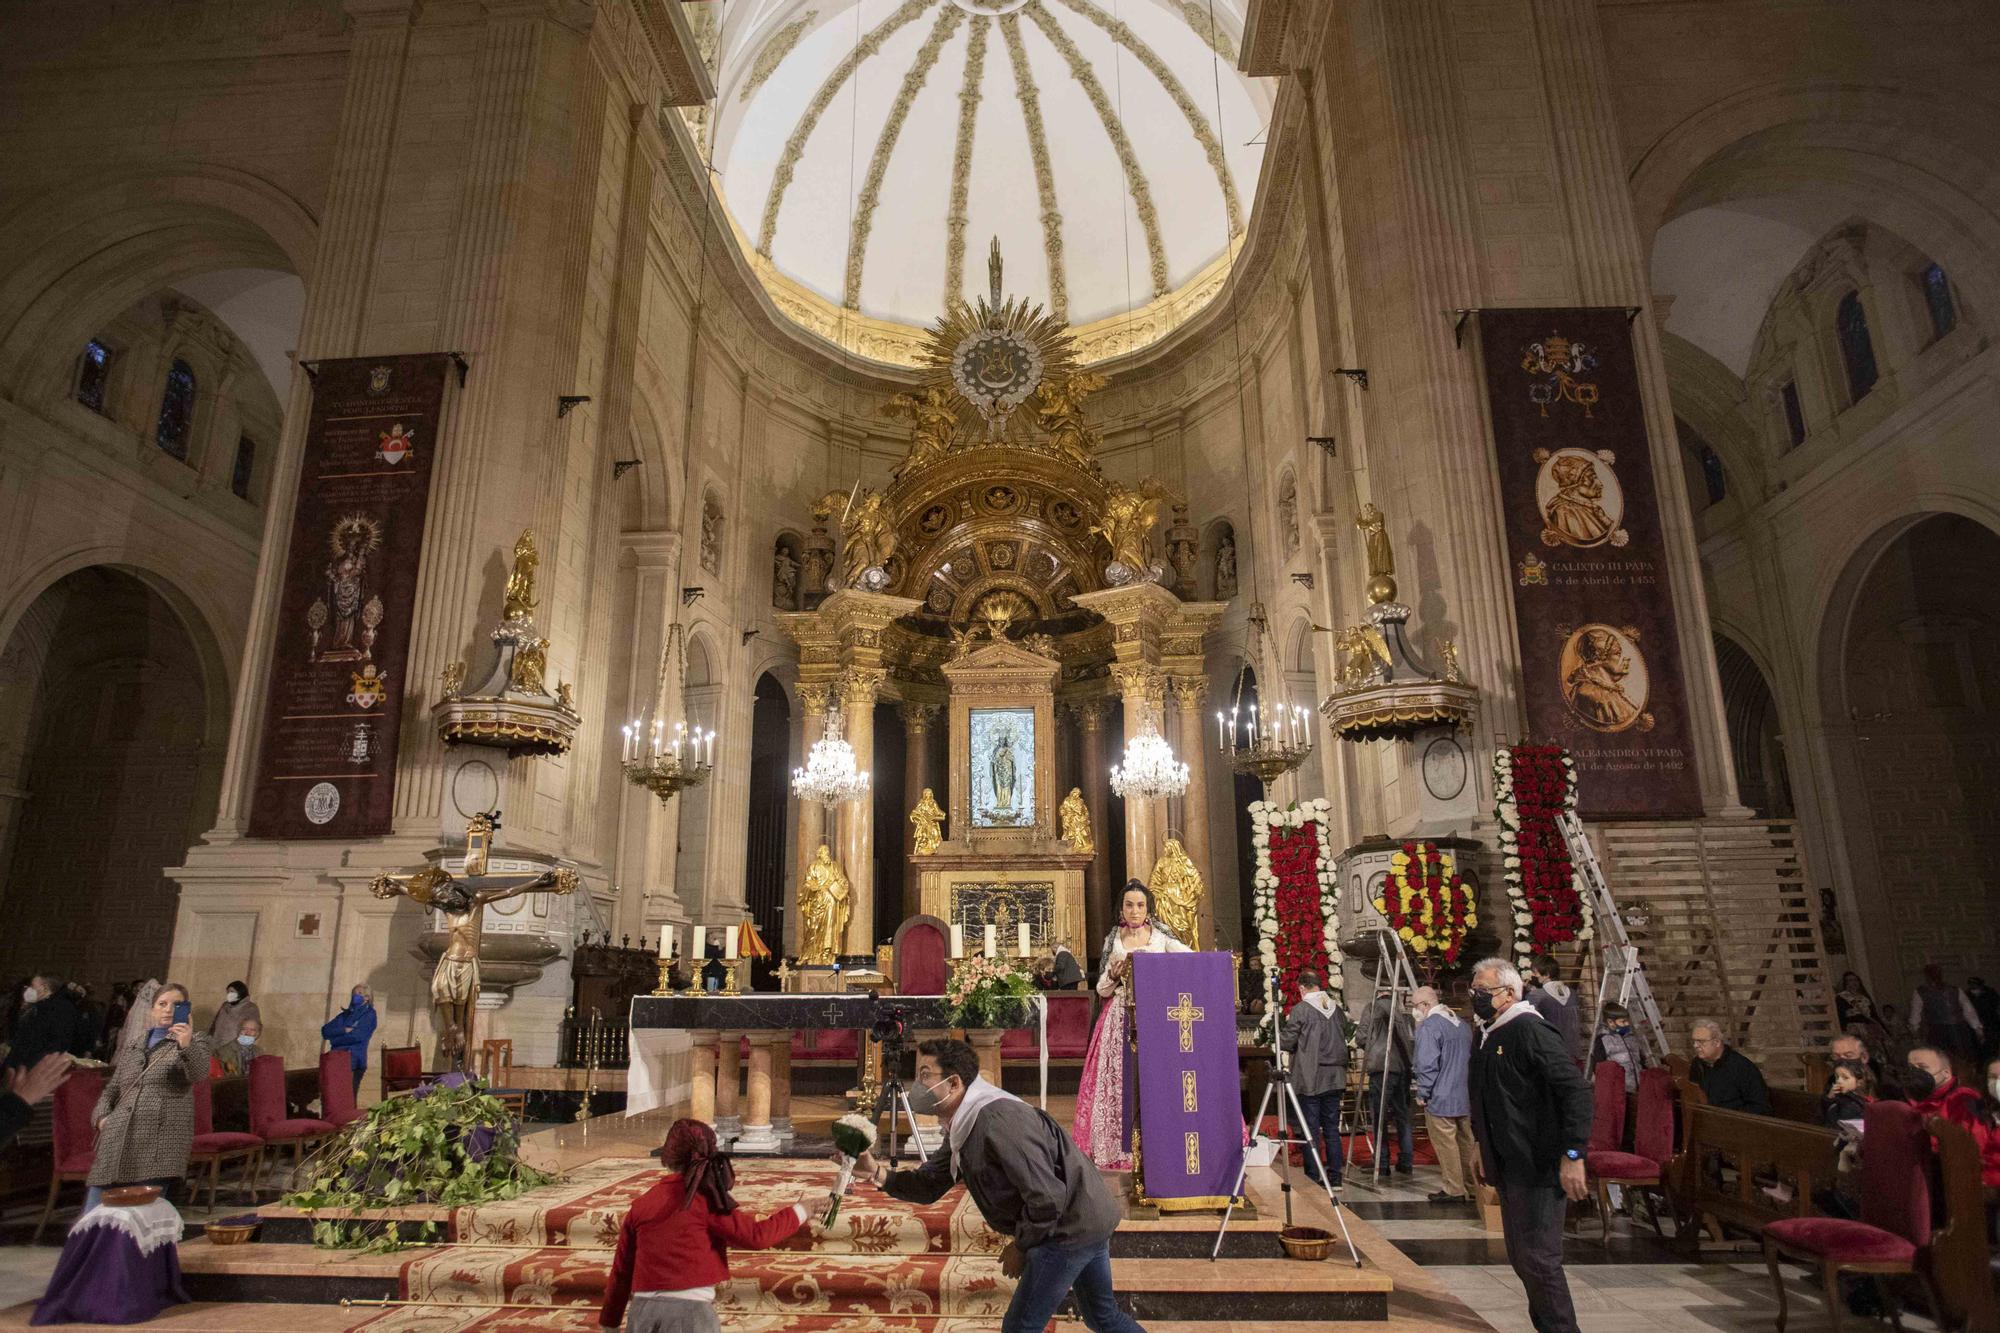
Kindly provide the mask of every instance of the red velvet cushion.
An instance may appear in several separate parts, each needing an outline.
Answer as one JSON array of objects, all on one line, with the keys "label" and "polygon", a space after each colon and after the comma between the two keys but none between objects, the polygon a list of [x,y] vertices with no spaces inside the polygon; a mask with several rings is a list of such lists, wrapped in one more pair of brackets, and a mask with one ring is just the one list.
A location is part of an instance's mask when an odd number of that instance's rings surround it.
[{"label": "red velvet cushion", "polygon": [[320,1109],[326,1121],[342,1127],[359,1116],[355,1097],[351,1058],[347,1051],[329,1051],[322,1054],[319,1064]]},{"label": "red velvet cushion", "polygon": [[1593,1175],[1617,1180],[1656,1181],[1660,1180],[1660,1165],[1651,1159],[1635,1154],[1609,1150],[1590,1150],[1585,1157],[1588,1172]]},{"label": "red velvet cushion", "polygon": [[246,1133],[225,1131],[196,1134],[192,1141],[191,1152],[196,1155],[236,1151],[260,1146],[263,1141],[258,1136]]},{"label": "red velvet cushion", "polygon": [[948,940],[944,932],[928,921],[915,921],[899,931],[896,942],[897,992],[906,995],[942,995],[947,983]]},{"label": "red velvet cushion", "polygon": [[1592,1151],[1617,1151],[1622,1144],[1626,1114],[1626,1100],[1623,1066],[1609,1059],[1599,1062],[1592,1074],[1593,1094],[1593,1121],[1588,1147]]},{"label": "red velvet cushion", "polygon": [[1763,1232],[1788,1250],[1839,1263],[1910,1263],[1916,1252],[1916,1246],[1901,1237],[1861,1222],[1827,1217],[1807,1217],[1778,1220],[1767,1225]]},{"label": "red velvet cushion", "polygon": [[336,1127],[328,1121],[308,1118],[284,1119],[266,1123],[261,1129],[261,1137],[268,1141],[284,1141],[332,1133]]}]

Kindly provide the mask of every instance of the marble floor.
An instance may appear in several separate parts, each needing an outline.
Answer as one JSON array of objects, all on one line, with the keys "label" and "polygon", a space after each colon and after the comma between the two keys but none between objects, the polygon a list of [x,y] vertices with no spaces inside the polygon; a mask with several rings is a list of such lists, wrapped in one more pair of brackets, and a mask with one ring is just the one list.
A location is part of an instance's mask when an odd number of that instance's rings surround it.
[{"label": "marble floor", "polygon": [[[1425,1197],[1441,1183],[1436,1168],[1419,1167],[1411,1177],[1385,1173],[1375,1182],[1366,1169],[1350,1170],[1340,1201],[1371,1233],[1367,1258],[1393,1273],[1399,1288],[1390,1329],[1492,1329],[1502,1333],[1530,1333],[1523,1288],[1506,1264],[1499,1236],[1486,1233],[1470,1206],[1431,1206]],[[1715,1256],[1697,1264],[1655,1239],[1649,1226],[1618,1217],[1608,1246],[1600,1240],[1594,1220],[1587,1220],[1566,1245],[1567,1271],[1582,1330],[1591,1333],[1763,1333],[1775,1327],[1776,1303],[1760,1254]],[[538,1165],[555,1169],[607,1155],[644,1153],[658,1146],[672,1117],[658,1114],[637,1117],[601,1116],[588,1122],[544,1127],[528,1140],[528,1157]],[[56,1261],[62,1226],[53,1224],[39,1246],[25,1243],[38,1208],[0,1212],[0,1310],[39,1295]],[[1816,1285],[1794,1269],[1788,1281],[1794,1333],[1814,1333],[1829,1327]],[[1296,1220],[1307,1225],[1335,1226],[1325,1195],[1298,1177],[1291,1197]],[[835,1098],[801,1098],[794,1106],[794,1121],[802,1134],[817,1135],[845,1106]],[[1267,1217],[1281,1215],[1283,1196],[1275,1173],[1253,1182]],[[1223,1324],[1156,1325],[1157,1333],[1225,1333]],[[1061,1121],[1069,1117],[1069,1098],[1051,1096],[1049,1110]],[[243,1202],[225,1197],[213,1217],[239,1213]],[[1907,1327],[1923,1331],[1934,1326],[1915,1315],[1906,1317]],[[187,1216],[201,1222],[212,1215],[196,1207]],[[1881,1327],[1865,1320],[1849,1320],[1848,1328]],[[73,1206],[57,1219],[74,1218]]]}]

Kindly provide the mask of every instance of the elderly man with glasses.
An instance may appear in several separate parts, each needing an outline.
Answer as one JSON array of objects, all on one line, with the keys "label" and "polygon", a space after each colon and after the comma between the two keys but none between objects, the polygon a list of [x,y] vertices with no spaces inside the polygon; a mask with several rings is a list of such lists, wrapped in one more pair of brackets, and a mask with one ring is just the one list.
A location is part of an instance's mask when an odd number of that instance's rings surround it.
[{"label": "elderly man with glasses", "polygon": [[1689,1069],[1688,1078],[1702,1089],[1709,1105],[1720,1109],[1767,1116],[1772,1114],[1767,1085],[1759,1067],[1746,1056],[1725,1043],[1719,1022],[1701,1018],[1690,1027],[1694,1057]]},{"label": "elderly man with glasses", "polygon": [[1507,1255],[1527,1294],[1531,1320],[1538,1333],[1576,1333],[1579,1327],[1563,1268],[1563,1226],[1567,1200],[1582,1200],[1588,1191],[1583,1157],[1593,1118],[1592,1091],[1558,1031],[1524,999],[1525,985],[1518,969],[1502,958],[1488,958],[1475,965],[1471,994],[1473,1011],[1483,1030],[1470,1065],[1471,1123],[1480,1148],[1481,1175],[1499,1194]]}]

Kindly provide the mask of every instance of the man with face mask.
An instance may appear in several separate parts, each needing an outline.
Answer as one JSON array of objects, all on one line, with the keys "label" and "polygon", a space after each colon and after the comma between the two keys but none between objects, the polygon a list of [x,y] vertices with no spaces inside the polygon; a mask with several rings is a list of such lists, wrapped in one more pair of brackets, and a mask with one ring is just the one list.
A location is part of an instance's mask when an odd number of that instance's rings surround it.
[{"label": "man with face mask", "polygon": [[1592,1090],[1557,1031],[1522,997],[1525,988],[1520,972],[1504,958],[1489,958],[1475,965],[1471,996],[1474,1015],[1484,1027],[1470,1065],[1470,1116],[1480,1150],[1483,1179],[1499,1192],[1507,1256],[1527,1295],[1531,1320],[1538,1333],[1577,1333],[1579,1328],[1563,1268],[1562,1252],[1565,1199],[1581,1201],[1589,1192],[1583,1158],[1593,1122]]},{"label": "man with face mask", "polygon": [[26,983],[22,996],[22,1004],[5,1068],[33,1066],[48,1054],[73,1051],[83,1033],[83,1017],[74,1000],[60,979],[51,974],[36,974]]},{"label": "man with face mask", "polygon": [[239,980],[230,982],[225,991],[224,999],[211,1020],[208,1030],[211,1040],[211,1049],[221,1052],[224,1048],[233,1044],[244,1023],[254,1020],[261,1023],[261,1013],[257,1004],[249,998],[247,984]]},{"label": "man with face mask", "polygon": [[1903,1085],[1915,1110],[1923,1117],[1941,1117],[1976,1132],[1980,1122],[1980,1101],[1977,1091],[1959,1084],[1947,1053],[1935,1047],[1919,1046],[1912,1049],[1906,1059],[1907,1068],[1903,1072]]},{"label": "man with face mask", "polygon": [[260,1046],[262,1031],[261,1019],[253,1017],[244,1021],[233,1040],[225,1047],[214,1047],[225,1072],[230,1075],[245,1074],[254,1060],[264,1053]]},{"label": "man with face mask", "polygon": [[1083,1155],[1067,1132],[1046,1114],[983,1080],[973,1048],[960,1041],[934,1038],[919,1045],[915,1084],[908,1091],[914,1112],[942,1118],[946,1139],[920,1167],[893,1171],[866,1152],[856,1160],[856,1178],[870,1180],[893,1198],[928,1205],[962,1181],[990,1228],[1012,1237],[1002,1257],[1003,1272],[1019,1281],[1001,1326],[1002,1333],[1040,1333],[1072,1289],[1085,1324],[1097,1333],[1144,1333],[1141,1325],[1118,1307],[1112,1285],[1109,1242],[1122,1213],[1096,1167]]}]

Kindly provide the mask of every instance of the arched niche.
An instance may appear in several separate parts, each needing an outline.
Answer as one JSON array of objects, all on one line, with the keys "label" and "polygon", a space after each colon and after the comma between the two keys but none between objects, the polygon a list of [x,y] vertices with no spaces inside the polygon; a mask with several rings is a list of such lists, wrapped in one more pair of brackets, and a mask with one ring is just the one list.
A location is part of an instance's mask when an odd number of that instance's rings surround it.
[{"label": "arched niche", "polygon": [[1197,582],[1203,600],[1227,600],[1235,596],[1241,585],[1239,564],[1240,554],[1233,524],[1227,518],[1217,518],[1205,525],[1202,531]]},{"label": "arched niche", "polygon": [[771,606],[780,613],[804,610],[801,599],[803,589],[802,576],[804,549],[804,535],[787,528],[777,534],[772,543],[772,569]]}]

